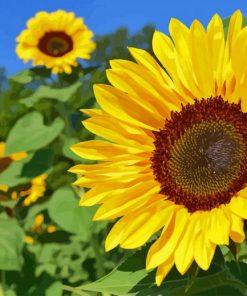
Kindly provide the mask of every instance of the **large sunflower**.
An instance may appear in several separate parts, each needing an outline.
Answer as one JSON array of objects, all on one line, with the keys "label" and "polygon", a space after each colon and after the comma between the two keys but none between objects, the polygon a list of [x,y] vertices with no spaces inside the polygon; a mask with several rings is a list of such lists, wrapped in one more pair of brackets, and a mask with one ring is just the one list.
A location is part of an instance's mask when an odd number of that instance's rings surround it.
[{"label": "large sunflower", "polygon": [[44,65],[48,68],[51,68],[54,74],[64,72],[70,74],[72,70],[71,66],[77,66],[76,58],[88,59],[90,58],[90,54],[95,48],[95,43],[91,40],[93,33],[85,25],[82,18],[75,18],[74,13],[61,10],[59,10],[51,13],[43,12],[39,12],[27,22],[27,27],[17,38],[18,43],[16,50],[18,56],[26,62],[33,59],[33,65]]},{"label": "large sunflower", "polygon": [[92,117],[84,121],[85,128],[108,141],[95,140],[72,145],[72,150],[84,159],[99,160],[98,164],[74,166],[71,171],[83,176],[76,181],[76,185],[91,188],[82,198],[81,205],[88,206],[102,204],[93,219],[99,220],[120,218],[110,232],[106,240],[106,250],[110,250],[118,245],[128,249],[137,248],[145,244],[154,233],[161,230],[160,236],[152,245],[148,252],[146,265],[148,270],[157,267],[156,282],[159,286],[174,264],[180,273],[184,274],[195,260],[200,268],[207,271],[214,256],[216,245],[228,244],[230,239],[238,243],[244,241],[243,219],[247,219],[247,64],[246,60],[247,30],[242,28],[242,16],[239,10],[231,16],[227,38],[225,38],[222,20],[217,14],[213,17],[205,30],[199,21],[195,20],[189,28],[176,19],[172,19],[169,27],[170,37],[160,32],[155,32],[153,38],[153,51],[158,61],[144,50],[130,48],[131,53],[136,62],[121,60],[111,60],[111,69],[106,72],[111,85],[95,85],[96,100],[102,109],[83,111]]}]

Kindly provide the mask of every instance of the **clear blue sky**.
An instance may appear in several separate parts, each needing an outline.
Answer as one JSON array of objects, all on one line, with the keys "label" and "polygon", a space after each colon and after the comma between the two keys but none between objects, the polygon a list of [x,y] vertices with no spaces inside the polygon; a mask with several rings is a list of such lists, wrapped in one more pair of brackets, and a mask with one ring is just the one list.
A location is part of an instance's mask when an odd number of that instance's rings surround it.
[{"label": "clear blue sky", "polygon": [[247,16],[247,0],[162,0],[0,0],[0,65],[6,68],[9,75],[27,67],[15,56],[15,39],[21,30],[25,28],[26,20],[33,16],[37,12],[41,10],[52,11],[59,9],[63,9],[69,11],[74,11],[76,15],[84,17],[86,24],[97,34],[102,34],[112,32],[120,26],[127,26],[132,34],[148,23],[153,23],[159,31],[167,32],[168,24],[170,18],[174,17],[178,18],[188,25],[197,17],[205,26],[214,13],[218,13],[222,17],[226,17],[232,14],[236,9],[240,9]]}]

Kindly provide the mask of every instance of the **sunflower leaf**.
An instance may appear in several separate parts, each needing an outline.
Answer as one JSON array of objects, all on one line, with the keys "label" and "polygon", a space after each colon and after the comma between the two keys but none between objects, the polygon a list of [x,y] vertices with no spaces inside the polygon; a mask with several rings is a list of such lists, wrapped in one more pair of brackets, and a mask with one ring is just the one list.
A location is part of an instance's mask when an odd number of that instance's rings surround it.
[{"label": "sunflower leaf", "polygon": [[69,101],[71,97],[75,96],[78,91],[80,91],[81,87],[81,82],[77,82],[69,86],[62,88],[54,88],[50,86],[45,85],[41,85],[33,94],[28,97],[21,100],[21,102],[27,106],[27,107],[31,107],[40,100],[43,99],[50,99],[59,101],[63,103]]},{"label": "sunflower leaf", "polygon": [[63,186],[56,190],[52,196],[49,202],[48,209],[49,214],[52,220],[56,223],[64,230],[71,233],[79,234],[82,240],[86,240],[90,237],[92,230],[93,226],[92,217],[96,209],[92,208],[79,207],[79,201],[76,197],[75,192],[71,188],[67,186]]},{"label": "sunflower leaf", "polygon": [[10,80],[11,80],[20,84],[27,84],[33,81],[34,77],[34,76],[31,70],[27,69],[24,70],[19,72],[15,75],[10,78]]},{"label": "sunflower leaf", "polygon": [[22,253],[21,255],[24,239],[23,241],[24,235],[23,231],[16,222],[15,220],[7,220],[0,217],[0,270],[20,270],[23,262]]},{"label": "sunflower leaf", "polygon": [[34,111],[27,114],[18,120],[14,126],[11,130],[8,136],[6,143],[6,154],[9,154],[22,151],[28,152],[29,151],[33,151],[44,147],[54,140],[60,133],[64,127],[64,121],[60,118],[56,118],[50,126],[44,125],[43,120],[43,116],[38,111]]}]

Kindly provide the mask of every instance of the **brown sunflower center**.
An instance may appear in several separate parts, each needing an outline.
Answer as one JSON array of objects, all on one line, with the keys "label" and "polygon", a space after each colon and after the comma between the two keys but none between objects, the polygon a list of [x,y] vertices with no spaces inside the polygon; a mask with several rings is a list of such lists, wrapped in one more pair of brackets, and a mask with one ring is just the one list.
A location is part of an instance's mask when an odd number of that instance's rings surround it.
[{"label": "brown sunflower center", "polygon": [[50,56],[55,57],[60,57],[73,50],[73,41],[71,37],[69,35],[62,31],[52,31],[44,34],[40,39],[38,45],[39,50],[44,53]]},{"label": "brown sunflower center", "polygon": [[223,101],[222,97],[217,97],[199,101],[197,99],[193,105],[188,104],[182,108],[181,112],[171,114],[171,119],[166,121],[164,128],[158,132],[154,132],[155,138],[155,150],[151,159],[154,173],[156,180],[161,184],[161,193],[167,196],[177,204],[186,206],[191,213],[197,210],[209,210],[222,204],[228,203],[233,195],[238,191],[242,189],[247,181],[247,114],[242,112],[240,104],[232,104]]}]

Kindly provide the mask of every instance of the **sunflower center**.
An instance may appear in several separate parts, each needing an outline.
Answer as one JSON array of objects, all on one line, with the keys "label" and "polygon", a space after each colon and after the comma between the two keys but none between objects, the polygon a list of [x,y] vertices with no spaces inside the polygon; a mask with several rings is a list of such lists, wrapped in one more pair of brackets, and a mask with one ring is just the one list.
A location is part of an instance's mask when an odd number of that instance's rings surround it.
[{"label": "sunflower center", "polygon": [[161,185],[161,194],[165,195],[176,203],[187,207],[190,212],[198,210],[209,210],[222,204],[228,203],[233,195],[238,191],[242,189],[247,181],[247,114],[242,112],[240,104],[232,104],[223,101],[221,97],[200,100],[202,101],[195,100],[195,104],[184,106],[180,113],[171,113],[171,119],[166,121],[164,128],[158,132],[154,132],[155,138],[155,150],[151,159],[154,175]]},{"label": "sunflower center", "polygon": [[55,57],[60,57],[73,50],[73,43],[72,39],[69,35],[62,31],[52,31],[44,34],[40,39],[38,45],[39,50],[44,53],[50,56]]}]

